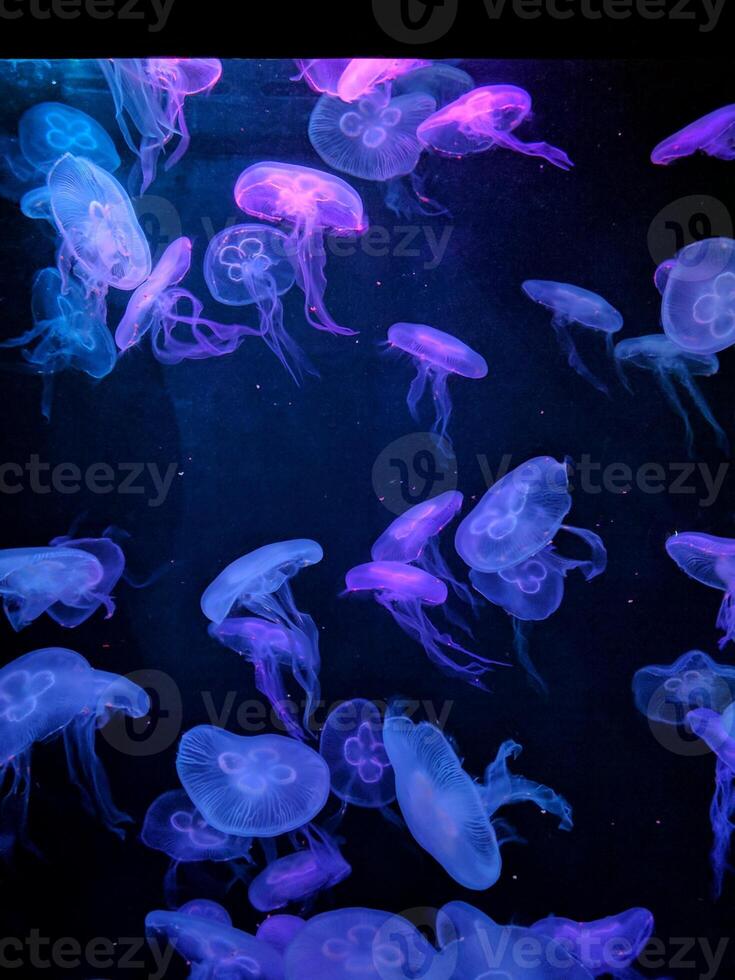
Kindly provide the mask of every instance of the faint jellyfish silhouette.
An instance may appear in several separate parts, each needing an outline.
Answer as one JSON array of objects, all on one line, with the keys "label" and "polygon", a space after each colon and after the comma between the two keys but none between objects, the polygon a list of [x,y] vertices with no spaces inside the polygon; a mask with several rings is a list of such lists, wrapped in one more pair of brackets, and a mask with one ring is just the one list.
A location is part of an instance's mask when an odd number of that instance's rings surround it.
[{"label": "faint jellyfish silhouette", "polygon": [[113,591],[125,573],[125,556],[118,540],[126,535],[114,527],[107,527],[99,537],[75,537],[72,533],[54,538],[50,543],[50,547],[71,549],[88,553],[97,559],[102,569],[102,577],[95,586],[94,592],[83,601],[80,597],[76,605],[67,606],[62,603],[50,607],[48,614],[59,624],[68,627],[73,627],[85,621],[102,605],[105,609],[107,619],[113,614],[116,608],[113,596]]},{"label": "faint jellyfish silhouette", "polygon": [[249,167],[239,175],[235,188],[235,200],[240,209],[258,219],[278,224],[282,222],[292,225],[289,241],[289,249],[294,258],[298,284],[305,296],[305,314],[308,323],[315,328],[337,334],[354,335],[355,331],[337,324],[328,312],[324,303],[326,254],[324,242],[325,234],[346,237],[363,234],[369,228],[361,197],[351,186],[340,178],[320,170],[284,163],[263,162]]},{"label": "faint jellyfish silhouette", "polygon": [[666,550],[670,558],[690,577],[711,588],[725,592],[716,623],[724,634],[719,643],[720,650],[729,642],[735,642],[735,601],[732,596],[735,591],[735,540],[697,532],[676,533],[666,541]]},{"label": "faint jellyfish silhouette", "polygon": [[273,837],[299,829],[312,820],[323,808],[329,794],[329,770],[323,759],[313,750],[296,740],[277,735],[238,736],[213,726],[203,725],[187,731],[181,739],[176,762],[178,775],[188,795],[208,824],[225,833],[248,837]]},{"label": "faint jellyfish silhouette", "polygon": [[651,160],[654,164],[668,165],[679,159],[700,152],[709,156],[725,160],[735,159],[735,104],[722,107],[698,119],[659,143],[651,153]]},{"label": "faint jellyfish silhouette", "polygon": [[570,327],[575,324],[592,331],[602,332],[605,336],[609,355],[613,353],[613,335],[623,327],[623,319],[620,313],[599,295],[593,292],[571,284],[542,280],[526,280],[521,287],[529,298],[553,311],[552,324],[561,348],[571,366],[578,374],[603,393],[608,395],[608,388],[586,366],[579,354]]},{"label": "faint jellyfish silhouette", "polygon": [[654,273],[654,284],[661,295],[663,295],[668,279],[675,264],[676,259],[667,259],[660,263],[657,267]]},{"label": "faint jellyfish silhouette", "polygon": [[231,917],[228,911],[220,904],[211,900],[205,899],[192,899],[179,907],[177,911],[182,914],[193,916],[200,918],[209,919],[224,925],[232,925]]},{"label": "faint jellyfish silhouette", "polygon": [[735,668],[717,663],[704,652],[694,649],[682,655],[670,665],[650,665],[638,670],[634,676],[632,684],[636,706],[643,715],[653,721],[674,726],[682,726],[688,713],[696,708],[708,708],[721,714],[735,699]]},{"label": "faint jellyfish silhouette", "polygon": [[336,96],[339,79],[352,59],[294,59],[295,63],[300,73],[292,80],[297,81],[304,80],[315,93]]},{"label": "faint jellyfish silhouette", "polygon": [[384,808],[395,799],[395,782],[391,765],[386,753],[383,741],[383,721],[375,703],[357,697],[342,704],[331,712],[325,721],[320,740],[320,752],[330,769],[332,791],[343,801],[360,807],[373,808]]},{"label": "faint jellyfish silhouette", "polygon": [[284,953],[296,936],[306,924],[305,920],[299,916],[283,914],[278,914],[266,917],[256,930],[256,938],[271,945],[280,953]]},{"label": "faint jellyfish silhouette", "polygon": [[156,307],[156,316],[151,327],[151,345],[154,356],[162,363],[171,365],[178,364],[185,360],[201,360],[228,355],[236,352],[247,336],[260,336],[260,331],[247,325],[218,323],[203,316],[203,303],[187,289],[174,287],[164,291]]},{"label": "faint jellyfish silhouette", "polygon": [[696,407],[715,433],[718,445],[725,453],[729,453],[729,444],[726,435],[714,417],[693,377],[711,377],[719,371],[719,362],[715,354],[698,354],[685,351],[661,333],[622,340],[614,347],[614,355],[621,369],[630,364],[652,372],[656,378],[671,406],[684,422],[687,451],[691,457],[693,450],[693,431],[686,411],[676,390],[675,383],[679,383],[689,394]]},{"label": "faint jellyfish silhouette", "polygon": [[662,302],[662,323],[667,336],[679,347],[689,352],[701,354],[715,354],[735,344],[735,241],[729,238],[722,237],[698,241],[688,245],[678,253],[665,285]]},{"label": "faint jellyfish silhouette", "polygon": [[453,65],[440,62],[419,67],[395,79],[392,85],[392,95],[399,96],[421,92],[433,97],[438,109],[442,108],[473,89],[475,85],[474,81],[468,73]]},{"label": "faint jellyfish silhouette", "polygon": [[32,220],[44,220],[49,222],[53,227],[54,239],[56,230],[50,203],[50,196],[48,188],[45,184],[40,187],[29,190],[22,197],[19,204],[20,209],[24,216]]},{"label": "faint jellyfish silhouette", "polygon": [[192,246],[191,240],[186,237],[180,237],[168,245],[152,272],[146,279],[133,293],[128,303],[124,314],[115,331],[115,343],[122,352],[139,343],[141,339],[151,328],[160,314],[161,300],[165,292],[180,283],[190,270]]},{"label": "faint jellyfish silhouette", "polygon": [[19,144],[25,158],[40,174],[46,174],[61,156],[67,153],[85,158],[111,174],[120,166],[120,158],[113,142],[105,129],[91,117],[82,111],[59,102],[43,102],[33,106],[22,115],[18,125]]},{"label": "faint jellyfish silhouette", "polygon": [[651,938],[654,927],[654,917],[647,908],[629,908],[619,914],[587,922],[581,922],[557,916],[549,916],[534,923],[529,929],[532,934],[547,936],[560,943],[594,977],[611,975],[629,980],[638,975],[632,968]]},{"label": "faint jellyfish silhouette", "polygon": [[393,81],[420,68],[430,66],[430,62],[423,59],[378,59],[354,58],[349,61],[337,83],[337,95],[343,102],[351,103],[382,88],[390,90],[390,86]]},{"label": "faint jellyfish silhouette", "polygon": [[409,388],[407,403],[412,418],[418,422],[418,405],[429,385],[435,408],[435,421],[432,429],[441,439],[445,439],[452,408],[447,382],[450,376],[456,375],[470,379],[481,379],[487,376],[488,368],[486,361],[482,356],[455,336],[427,325],[410,323],[396,323],[388,329],[388,345],[409,355],[416,364],[417,373]]}]

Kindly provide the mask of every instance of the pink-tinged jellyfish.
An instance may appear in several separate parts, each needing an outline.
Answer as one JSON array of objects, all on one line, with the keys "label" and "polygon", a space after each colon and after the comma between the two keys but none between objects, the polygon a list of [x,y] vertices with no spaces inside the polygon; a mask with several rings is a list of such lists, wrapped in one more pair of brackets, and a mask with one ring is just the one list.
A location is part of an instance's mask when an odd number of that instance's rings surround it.
[{"label": "pink-tinged jellyfish", "polygon": [[418,421],[418,406],[428,386],[434,403],[435,417],[433,429],[441,438],[445,437],[452,409],[452,404],[448,389],[448,379],[453,375],[478,380],[486,377],[488,372],[487,362],[479,353],[451,334],[427,325],[411,323],[396,323],[388,329],[388,345],[406,354],[415,362],[417,373],[409,388],[407,402],[411,417]]},{"label": "pink-tinged jellyfish", "polygon": [[654,283],[659,293],[663,296],[669,277],[673,268],[676,263],[676,259],[667,259],[660,263],[657,267],[654,273]]},{"label": "pink-tinged jellyfish", "polygon": [[342,704],[331,712],[325,721],[320,740],[320,752],[330,769],[332,792],[346,803],[367,808],[383,808],[395,800],[395,782],[391,765],[384,747],[382,717],[376,705],[364,699],[356,698]]},{"label": "pink-tinged jellyfish", "polygon": [[607,386],[591,372],[580,356],[570,328],[575,324],[588,330],[604,334],[609,355],[613,353],[613,337],[623,326],[623,316],[598,294],[571,284],[542,280],[527,280],[521,285],[528,298],[553,311],[552,324],[562,351],[566,355],[569,364],[578,374],[603,393],[608,394]]},{"label": "pink-tinged jellyfish", "polygon": [[662,302],[662,323],[667,336],[677,345],[687,351],[702,354],[715,354],[735,344],[735,241],[729,238],[721,237],[698,241],[688,245],[678,253],[665,285]]},{"label": "pink-tinged jellyfish", "polygon": [[51,209],[58,230],[63,239],[60,261],[64,268],[78,270],[91,287],[113,287],[123,290],[136,289],[151,273],[151,257],[148,242],[138,222],[129,196],[115,178],[89,160],[66,153],[53,167],[48,176]]},{"label": "pink-tinged jellyfish", "polygon": [[305,81],[311,90],[319,94],[325,94],[337,97],[339,80],[352,59],[295,59],[295,63],[300,73],[293,80]]},{"label": "pink-tinged jellyfish", "polygon": [[67,153],[86,158],[111,174],[119,167],[121,161],[114,144],[106,130],[87,114],[73,107],[58,102],[45,102],[34,105],[23,114],[18,125],[19,145],[25,158],[37,172],[46,175],[60,157]]},{"label": "pink-tinged jellyfish", "polygon": [[721,649],[729,642],[735,642],[735,600],[732,596],[735,592],[735,539],[719,537],[697,532],[686,532],[673,535],[666,542],[666,552],[688,576],[705,585],[725,593],[715,625],[725,633],[718,643]]},{"label": "pink-tinged jellyfish", "polygon": [[45,419],[50,419],[53,394],[53,381],[56,375],[65,370],[77,370],[96,380],[106,377],[115,367],[117,355],[112,337],[96,302],[72,279],[65,283],[57,268],[48,267],[38,271],[33,283],[31,305],[34,326],[18,336],[0,343],[1,348],[20,348],[26,370],[41,377],[43,381],[41,410]]},{"label": "pink-tinged jellyfish", "polygon": [[593,977],[603,976],[623,977],[631,980],[635,974],[629,971],[645,949],[653,933],[654,917],[648,909],[638,907],[625,910],[619,914],[587,922],[583,922],[556,916],[549,916],[534,923],[528,931],[539,936],[548,936],[566,948]]},{"label": "pink-tinged jellyfish", "polygon": [[165,940],[191,967],[190,980],[213,980],[218,977],[224,980],[284,980],[282,956],[271,945],[235,928],[229,923],[206,912],[198,915],[189,903],[177,911],[154,910],[146,916],[145,925],[147,938],[159,941]]},{"label": "pink-tinged jellyfish", "polygon": [[360,195],[346,181],[326,172],[292,164],[265,162],[248,167],[239,177],[235,187],[235,200],[240,209],[258,219],[277,224],[284,223],[291,226],[289,247],[294,257],[298,284],[305,296],[305,314],[308,323],[315,328],[336,334],[354,335],[355,331],[337,324],[328,312],[324,303],[326,254],[324,236],[329,234],[339,237],[362,235],[369,227]]},{"label": "pink-tinged jellyfish", "polygon": [[725,160],[735,159],[735,104],[722,107],[698,119],[658,144],[651,153],[651,160],[654,164],[668,165],[679,159],[700,152],[712,157]]},{"label": "pink-tinged jellyfish", "polygon": [[330,779],[328,766],[316,752],[297,740],[278,735],[239,736],[213,726],[203,725],[187,731],[181,739],[176,762],[179,778],[189,797],[208,823],[224,833],[247,837],[273,837],[299,829],[312,820],[323,808],[329,795]]},{"label": "pink-tinged jellyfish", "polygon": [[[448,634],[440,632],[430,621],[424,607],[436,607],[445,605],[448,595],[446,583],[418,567],[398,562],[368,562],[353,568],[346,573],[346,593],[371,592],[378,603],[387,610],[402,630],[422,645],[430,660],[448,673],[456,674],[476,686],[482,686],[482,676],[497,663],[465,649]],[[454,651],[453,657],[448,651]]]},{"label": "pink-tinged jellyfish", "polygon": [[426,722],[415,724],[408,718],[390,713],[384,724],[385,746],[395,773],[397,797],[401,812],[414,839],[462,886],[475,890],[486,890],[498,881],[502,868],[500,846],[492,818],[501,806],[528,801],[557,815],[562,829],[571,829],[571,809],[564,799],[549,788],[507,772],[507,759],[518,754],[520,746],[512,742],[503,743],[495,761],[488,767],[484,784],[478,784],[465,771],[451,743],[437,728]]},{"label": "pink-tinged jellyfish", "polygon": [[381,87],[390,89],[390,85],[395,79],[431,64],[424,59],[376,59],[356,58],[350,60],[337,83],[337,95],[343,102],[351,103],[374,92]]},{"label": "pink-tinged jellyfish", "polygon": [[322,891],[333,887],[350,875],[352,869],[341,854],[336,842],[325,831],[312,827],[304,827],[301,832],[306,840],[306,847],[272,861],[251,882],[248,891],[248,898],[253,907],[262,912],[270,912],[282,908],[291,903],[302,903]]},{"label": "pink-tinged jellyfish", "polygon": [[[210,92],[222,75],[221,61],[215,59],[159,58],[155,59],[101,59],[99,64],[112,93],[118,123],[126,143],[139,160],[141,194],[145,192],[155,178],[158,158],[173,140],[177,140],[176,146],[166,162],[165,170],[169,170],[182,158],[189,146],[190,138],[185,116],[185,101],[188,96]],[[132,134],[138,132],[138,141]]]},{"label": "pink-tinged jellyfish", "polygon": [[203,303],[187,289],[174,287],[163,291],[155,308],[155,315],[150,330],[152,351],[157,360],[168,365],[174,365],[186,360],[202,360],[234,354],[247,337],[260,337],[260,331],[247,325],[219,323],[203,316]]},{"label": "pink-tinged jellyfish", "polygon": [[455,66],[441,62],[417,68],[395,79],[392,85],[392,94],[396,96],[418,93],[425,93],[433,98],[438,109],[443,107],[475,88],[474,80],[468,73]]},{"label": "pink-tinged jellyfish", "polygon": [[530,459],[503,477],[489,489],[470,513],[461,523],[455,535],[455,546],[458,554],[469,567],[481,572],[498,572],[517,565],[541,551],[556,535],[571,507],[571,497],[566,464],[547,456]]},{"label": "pink-tinged jellyfish", "polygon": [[306,924],[305,920],[299,916],[283,914],[279,914],[266,917],[258,928],[256,934],[256,938],[269,944],[279,952],[283,954]]},{"label": "pink-tinged jellyfish", "polygon": [[118,541],[121,534],[115,527],[107,527],[99,537],[74,537],[72,533],[51,539],[50,546],[56,548],[70,549],[88,553],[97,560],[102,569],[102,576],[95,586],[92,594],[87,599],[70,606],[53,606],[48,611],[49,615],[62,626],[73,627],[85,622],[99,607],[104,607],[107,619],[115,612],[115,603],[113,593],[118,583],[125,573],[125,555]]},{"label": "pink-tinged jellyfish", "polygon": [[126,310],[115,332],[115,343],[122,352],[137,344],[159,318],[162,298],[168,290],[178,285],[189,272],[191,264],[192,242],[188,237],[180,237],[168,245],[149,277],[134,291],[127,305]]},{"label": "pink-tinged jellyfish", "polygon": [[531,113],[531,97],[524,89],[509,85],[496,85],[476,88],[440,109],[421,124],[418,130],[418,137],[425,146],[437,153],[458,158],[485,151],[496,146],[531,156],[541,157],[560,169],[569,170],[574,165],[564,151],[544,142],[523,142],[513,132]]},{"label": "pink-tinged jellyfish", "polygon": [[340,909],[315,916],[299,931],[285,952],[285,980],[303,980],[307,978],[322,980],[341,980],[358,976],[363,980],[404,980],[408,977],[431,976],[426,972],[434,957],[434,950],[416,927],[406,919],[387,912],[357,907]]},{"label": "pink-tinged jellyfish", "polygon": [[650,665],[637,671],[632,683],[636,706],[643,715],[655,722],[676,726],[682,726],[689,712],[697,708],[706,708],[722,714],[735,699],[735,668],[715,662],[704,651],[694,650],[682,655],[670,665]]},{"label": "pink-tinged jellyfish", "polygon": [[233,650],[253,665],[256,687],[269,701],[287,733],[298,738],[304,738],[304,732],[294,715],[284,684],[283,671],[288,670],[305,695],[304,724],[308,727],[313,708],[319,697],[319,659],[318,648],[304,631],[255,617],[229,617],[218,623],[210,623],[209,634],[225,646]]},{"label": "pink-tinged jellyfish", "polygon": [[291,239],[283,231],[268,226],[249,224],[225,228],[210,241],[204,260],[204,276],[211,294],[218,302],[231,306],[243,306],[254,304],[258,310],[261,337],[298,383],[305,371],[313,372],[300,348],[290,336],[284,325],[281,297],[291,289],[296,280]]},{"label": "pink-tinged jellyfish", "polygon": [[701,354],[688,352],[679,347],[662,333],[622,340],[614,347],[614,356],[621,369],[630,364],[653,373],[671,407],[681,418],[684,424],[687,450],[691,457],[693,450],[693,433],[687,412],[682,403],[676,388],[677,383],[688,393],[699,412],[715,433],[718,445],[725,453],[729,452],[728,440],[723,430],[714,417],[694,378],[715,376],[720,368],[716,354]]}]

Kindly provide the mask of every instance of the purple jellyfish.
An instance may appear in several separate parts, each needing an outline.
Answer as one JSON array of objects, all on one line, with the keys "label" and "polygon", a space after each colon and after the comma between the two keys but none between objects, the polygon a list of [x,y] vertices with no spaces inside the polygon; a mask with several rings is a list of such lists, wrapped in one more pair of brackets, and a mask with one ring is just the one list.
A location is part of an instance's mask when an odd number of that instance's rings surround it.
[{"label": "purple jellyfish", "polygon": [[435,419],[433,430],[441,439],[445,438],[452,407],[447,384],[450,375],[457,375],[471,379],[481,379],[487,377],[488,367],[484,357],[453,335],[427,325],[410,323],[396,323],[388,330],[388,345],[409,355],[416,364],[417,373],[409,388],[407,402],[412,418],[418,421],[418,405],[429,384],[435,407]]},{"label": "purple jellyfish", "polygon": [[333,887],[350,875],[352,869],[342,856],[336,842],[326,832],[315,827],[303,827],[300,832],[306,840],[307,847],[271,861],[251,882],[248,891],[249,899],[254,908],[262,912],[270,912],[284,907],[290,903],[304,903],[319,892]]},{"label": "purple jellyfish", "polygon": [[366,808],[383,808],[395,799],[395,783],[391,765],[386,754],[383,739],[383,721],[377,706],[369,701],[357,698],[343,703],[332,711],[325,721],[320,740],[320,752],[330,768],[332,790],[343,802]]},{"label": "purple jellyfish", "polygon": [[666,552],[688,576],[705,585],[725,593],[715,625],[725,633],[718,643],[721,650],[729,642],[735,642],[735,601],[733,597],[735,590],[735,539],[719,537],[697,532],[676,533],[666,541]]},{"label": "purple jellyfish", "polygon": [[677,254],[664,288],[661,317],[664,330],[669,338],[682,349],[697,354],[715,354],[735,344],[735,240],[721,237],[698,241],[688,245]]},{"label": "purple jellyfish", "polygon": [[280,953],[284,953],[296,936],[306,924],[305,920],[299,916],[284,914],[279,914],[266,917],[258,928],[256,934],[256,938],[271,945]]},{"label": "purple jellyfish", "polygon": [[337,334],[354,335],[355,331],[337,324],[324,306],[326,252],[324,245],[324,234],[346,237],[363,234],[369,228],[361,197],[349,184],[332,174],[306,167],[282,163],[264,162],[249,167],[239,176],[235,188],[235,200],[240,209],[256,218],[276,224],[284,222],[292,226],[289,246],[294,256],[298,284],[305,296],[305,311],[307,322],[315,328]]},{"label": "purple jellyfish", "polygon": [[675,726],[683,725],[687,714],[696,708],[708,708],[721,714],[735,699],[735,668],[714,662],[705,652],[694,650],[681,655],[672,665],[650,665],[637,671],[632,683],[636,706],[640,712],[654,722]]},{"label": "purple jellyfish", "polygon": [[381,87],[389,87],[393,81],[420,68],[428,67],[432,63],[422,59],[378,59],[356,58],[349,61],[338,81],[336,94],[344,103],[351,103],[374,92]]},{"label": "purple jellyfish", "polygon": [[654,917],[649,910],[640,907],[628,909],[618,914],[593,921],[585,922],[554,916],[549,916],[534,923],[529,929],[531,933],[552,939],[568,950],[594,977],[610,975],[631,980],[637,974],[630,969],[644,950],[654,931]]},{"label": "purple jellyfish", "polygon": [[305,81],[311,90],[319,94],[326,94],[332,96],[337,96],[339,79],[349,64],[351,59],[325,59],[295,59],[295,63],[299,70],[299,75],[292,80]]},{"label": "purple jellyfish", "polygon": [[698,119],[658,144],[651,153],[651,160],[654,164],[668,165],[679,159],[700,152],[709,156],[725,160],[735,159],[735,103],[716,110]]}]

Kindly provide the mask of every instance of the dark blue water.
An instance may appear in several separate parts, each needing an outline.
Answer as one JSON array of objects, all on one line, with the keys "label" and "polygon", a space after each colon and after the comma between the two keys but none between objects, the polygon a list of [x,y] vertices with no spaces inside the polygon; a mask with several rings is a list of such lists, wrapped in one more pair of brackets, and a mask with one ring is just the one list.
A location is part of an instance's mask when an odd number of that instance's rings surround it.
[{"label": "dark blue water", "polygon": [[[733,99],[732,73],[715,64],[474,62],[462,65],[479,83],[510,82],[530,89],[536,106],[531,135],[565,148],[577,165],[571,174],[501,151],[459,161],[428,161],[428,185],[450,214],[403,221],[386,209],[381,187],[355,180],[373,225],[387,228],[388,255],[357,245],[353,255],[328,258],[328,301],[335,318],[361,331],[353,340],[310,331],[296,290],[286,297],[286,322],[322,375],[297,389],[263,343],[245,343],[234,356],[166,368],[144,346],[122,359],[112,375],[97,385],[74,373],[59,377],[50,425],[40,420],[40,385],[26,375],[3,373],[3,462],[59,464],[150,467],[137,481],[143,493],[35,492],[30,486],[2,496],[3,548],[42,544],[84,516],[84,528],[97,534],[111,523],[129,532],[128,568],[141,578],[166,568],[147,589],[120,586],[114,619],[94,618],[70,634],[42,619],[17,636],[1,623],[6,661],[39,646],[67,644],[101,668],[140,675],[161,697],[152,734],[121,753],[119,733],[98,740],[117,800],[139,823],[153,797],[175,786],[174,751],[179,731],[214,718],[236,730],[238,706],[257,698],[248,666],[209,639],[198,602],[203,588],[228,561],[269,541],[308,536],[323,544],[325,559],[295,580],[296,599],[320,626],[323,699],[412,697],[444,721],[470,772],[480,775],[502,741],[513,737],[525,746],[518,770],[561,791],[575,807],[575,829],[568,835],[531,808],[514,808],[509,817],[527,844],[506,847],[502,880],[484,895],[463,891],[401,831],[370,811],[350,810],[342,826],[353,876],[316,901],[314,911],[360,904],[399,911],[467,899],[501,922],[529,923],[549,912],[589,920],[638,904],[652,909],[668,958],[677,952],[675,937],[706,937],[715,944],[732,933],[733,881],[717,905],[710,898],[708,806],[714,781],[713,759],[670,751],[657,741],[631,701],[632,672],[697,647],[715,654],[717,595],[685,578],[665,555],[663,542],[677,528],[732,536],[732,476],[710,504],[700,473],[687,478],[693,493],[672,493],[673,466],[687,461],[680,424],[647,374],[633,377],[633,396],[617,385],[594,337],[583,350],[612,383],[608,400],[571,372],[560,354],[546,315],[520,293],[524,278],[565,279],[595,289],[623,312],[625,337],[657,330],[660,299],[651,281],[655,264],[678,246],[675,224],[686,224],[692,208],[671,202],[705,194],[732,213],[732,165],[701,157],[663,170],[648,162],[651,146],[689,120]],[[370,545],[394,516],[379,498],[396,501],[395,481],[414,465],[416,431],[404,404],[412,369],[382,348],[388,326],[398,320],[425,322],[458,334],[488,359],[487,380],[452,384],[455,464],[439,468],[440,482],[411,481],[427,493],[454,485],[474,499],[508,455],[512,466],[540,453],[608,466],[664,465],[670,487],[663,492],[575,489],[572,522],[600,532],[611,556],[607,573],[589,585],[572,577],[562,609],[532,633],[532,654],[550,689],[548,700],[533,691],[521,669],[496,672],[488,695],[440,673],[374,602],[340,598],[346,570],[369,557]],[[59,745],[36,752],[30,828],[44,855],[3,872],[2,935],[77,939],[142,937],[145,912],[162,905],[166,859],[140,845],[135,830],[123,844],[87,817],[68,788]],[[209,236],[240,217],[231,195],[243,168],[266,158],[320,167],[305,131],[314,96],[291,78],[291,62],[230,62],[212,97],[191,101],[192,146],[180,165],[154,182],[142,212],[155,246],[184,233],[194,238],[194,267],[187,284],[213,318],[252,321],[251,311],[224,310],[209,299],[200,269]],[[123,148],[106,88],[91,68],[78,64],[39,70],[0,68],[0,124],[11,134],[21,111],[41,99],[63,99],[95,116]],[[53,261],[53,242],[9,202],[0,200],[2,270],[0,298],[3,337],[29,325],[29,289],[35,270]],[[476,626],[477,649],[494,658],[512,660],[512,624],[502,611],[487,607]],[[733,434],[732,352],[704,389],[721,424]],[[225,899],[236,925],[252,932],[259,921],[240,886]],[[695,421],[697,461],[715,470],[723,463],[707,430]],[[116,969],[89,966],[53,971],[69,977],[132,976],[115,952]],[[697,965],[649,974],[693,977],[707,973],[700,946],[686,957]],[[163,503],[151,485],[150,469],[176,473]],[[124,308],[119,295],[109,311],[113,326]],[[431,244],[449,242],[439,259]],[[176,961],[167,976],[185,975]]]}]

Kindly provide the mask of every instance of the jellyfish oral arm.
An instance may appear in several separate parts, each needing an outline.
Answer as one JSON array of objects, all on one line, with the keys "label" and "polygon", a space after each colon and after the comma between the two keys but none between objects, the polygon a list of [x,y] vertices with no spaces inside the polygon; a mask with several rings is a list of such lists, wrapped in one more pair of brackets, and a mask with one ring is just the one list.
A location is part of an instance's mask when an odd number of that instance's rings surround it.
[{"label": "jellyfish oral arm", "polygon": [[540,157],[546,160],[557,168],[567,171],[573,168],[574,164],[563,150],[544,142],[523,142],[509,132],[504,132],[492,130],[492,141],[503,147],[525,155]]},{"label": "jellyfish oral arm", "polygon": [[484,797],[489,816],[493,816],[500,807],[516,803],[533,802],[541,809],[557,816],[560,821],[560,829],[569,830],[573,827],[571,806],[562,796],[550,788],[521,776],[514,775],[509,772],[507,764],[509,759],[516,759],[522,750],[522,746],[510,739],[502,744],[494,761],[486,770],[484,786]]}]

